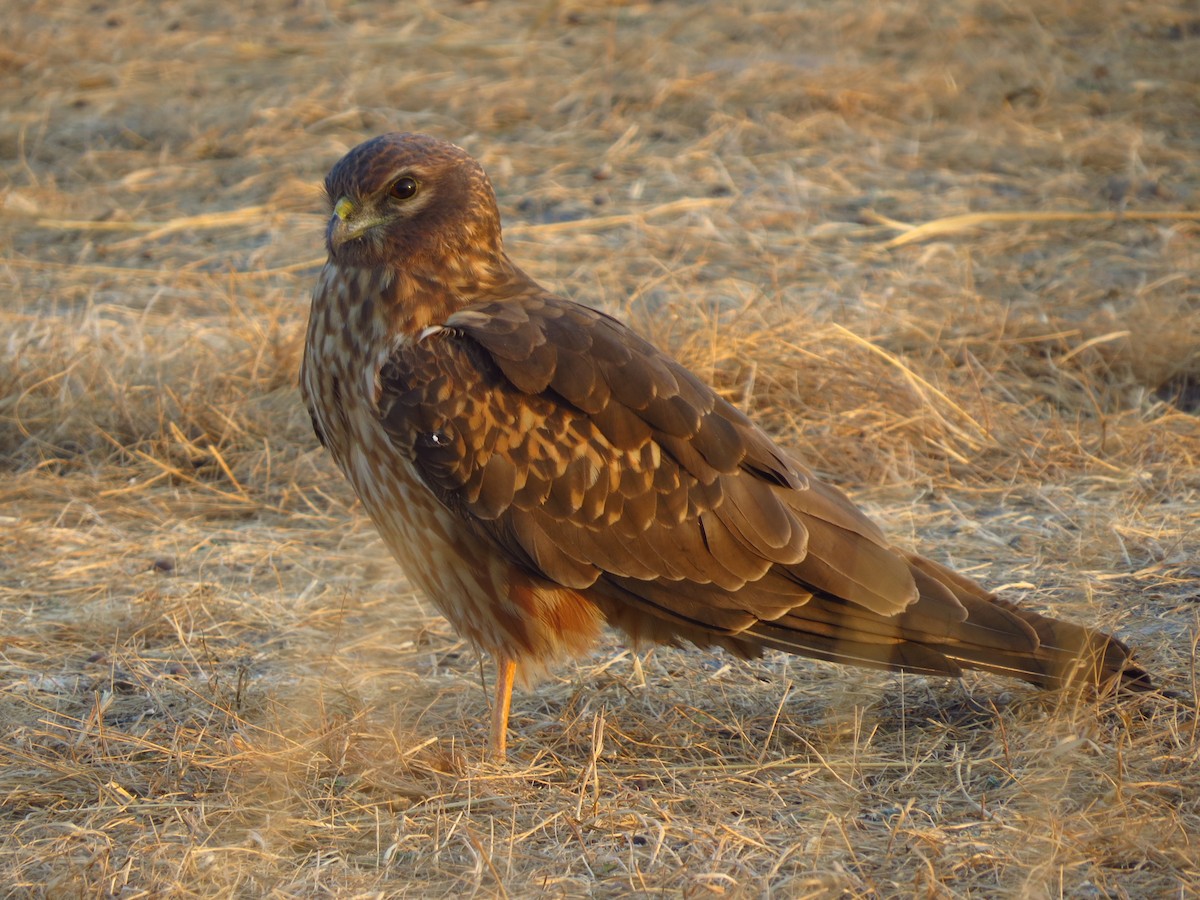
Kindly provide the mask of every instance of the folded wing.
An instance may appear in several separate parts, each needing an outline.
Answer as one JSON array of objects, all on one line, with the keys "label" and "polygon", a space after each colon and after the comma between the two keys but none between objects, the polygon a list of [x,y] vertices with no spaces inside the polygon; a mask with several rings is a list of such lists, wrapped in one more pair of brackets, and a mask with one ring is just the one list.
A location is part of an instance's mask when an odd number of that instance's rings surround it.
[{"label": "folded wing", "polygon": [[638,637],[722,645],[747,655],[769,646],[824,659],[934,674],[957,675],[963,665],[1001,671],[1046,685],[1064,681],[1069,656],[1093,648],[1103,659],[1111,642],[1122,662],[1127,654],[1117,642],[1075,625],[1061,652],[1047,645],[1046,619],[1003,603],[949,570],[891,548],[875,525],[835,489],[818,481],[750,420],[682,366],[609,316],[548,294],[534,294],[460,309],[439,326],[397,346],[379,374],[379,414],[387,433],[434,493],[509,560],[537,579],[579,591],[600,605],[610,621]]}]

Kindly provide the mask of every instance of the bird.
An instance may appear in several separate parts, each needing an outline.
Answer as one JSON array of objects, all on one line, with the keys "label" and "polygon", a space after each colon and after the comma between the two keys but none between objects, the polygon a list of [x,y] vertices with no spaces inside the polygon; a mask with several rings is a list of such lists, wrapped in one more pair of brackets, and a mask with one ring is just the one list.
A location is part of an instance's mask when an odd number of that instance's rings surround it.
[{"label": "bird", "polygon": [[586,653],[607,623],[640,645],[689,643],[753,659],[767,649],[877,669],[956,678],[969,668],[1015,677],[1045,688],[1151,690],[1152,681],[1122,641],[1102,631],[1045,616],[997,596],[941,563],[893,545],[865,513],[695,374],[618,319],[547,290],[511,261],[505,250],[495,192],[481,164],[453,143],[419,133],[388,133],[364,141],[342,156],[325,177],[327,258],[313,292],[299,383],[317,437],[341,469],[398,564],[460,634],[497,663],[489,745],[496,759],[504,760],[514,681],[535,678],[557,662]]}]

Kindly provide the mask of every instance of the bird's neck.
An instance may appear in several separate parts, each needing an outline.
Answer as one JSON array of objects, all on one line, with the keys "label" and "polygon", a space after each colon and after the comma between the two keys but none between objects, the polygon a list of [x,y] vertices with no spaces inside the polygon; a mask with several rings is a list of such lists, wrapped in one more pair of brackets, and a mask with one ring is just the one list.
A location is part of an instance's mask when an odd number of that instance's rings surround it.
[{"label": "bird's neck", "polygon": [[468,258],[448,257],[436,264],[426,266],[415,260],[411,265],[397,268],[384,294],[386,305],[393,316],[392,327],[407,334],[415,334],[432,325],[439,325],[455,311],[479,302],[502,300],[539,288],[534,281],[501,252],[493,256]]}]

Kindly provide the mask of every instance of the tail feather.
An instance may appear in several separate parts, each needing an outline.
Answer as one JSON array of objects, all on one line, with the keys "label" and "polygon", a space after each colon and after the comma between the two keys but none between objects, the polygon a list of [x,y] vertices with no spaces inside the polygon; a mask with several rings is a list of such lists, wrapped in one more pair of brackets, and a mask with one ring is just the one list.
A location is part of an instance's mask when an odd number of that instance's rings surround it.
[{"label": "tail feather", "polygon": [[[1100,631],[1041,615],[999,598],[963,576],[931,560],[913,554],[906,555],[921,593],[920,599],[899,616],[881,617],[832,598],[816,597],[772,622],[759,621],[739,635],[762,646],[839,663],[929,675],[960,676],[963,669],[977,669],[1024,680],[1044,688],[1092,687],[1101,692],[1154,690],[1150,676],[1132,662],[1130,649],[1118,639]],[[947,615],[947,607],[963,609],[963,616]]]},{"label": "tail feather", "polygon": [[1040,644],[1029,671],[1018,676],[1046,688],[1057,688],[1081,685],[1094,685],[1102,694],[1117,691],[1146,691],[1156,689],[1149,674],[1133,663],[1131,649],[1117,638],[1097,630],[1061,620],[1046,617],[997,598],[994,603],[1019,615],[1037,632]]},{"label": "tail feather", "polygon": [[960,677],[964,669],[976,669],[1020,679],[1048,689],[1089,686],[1100,692],[1156,690],[1148,674],[1132,662],[1130,649],[1116,638],[1095,629],[1046,617],[991,594],[973,581],[925,557],[897,553],[909,567],[918,598],[898,613],[886,615],[810,586],[803,590],[789,574],[770,573],[752,586],[760,609],[787,610],[767,618],[755,615],[743,606],[741,595],[711,584],[689,584],[685,593],[676,582],[607,575],[590,595],[599,603],[607,620],[639,642],[672,643],[684,638],[702,646],[721,646],[742,657],[756,657],[766,648],[848,665],[928,675]]},{"label": "tail feather", "polygon": [[1017,677],[1042,687],[1055,689],[1076,686],[1092,686],[1104,693],[1116,690],[1151,690],[1153,686],[1148,674],[1131,662],[1131,650],[1117,638],[1095,629],[1044,616],[996,596],[964,576],[938,563],[915,554],[906,554],[912,568],[948,587],[971,612],[968,621],[974,617],[977,608],[1017,618],[1036,636],[1036,646],[1028,652],[1017,652],[972,642],[946,647],[944,652],[966,667]]}]

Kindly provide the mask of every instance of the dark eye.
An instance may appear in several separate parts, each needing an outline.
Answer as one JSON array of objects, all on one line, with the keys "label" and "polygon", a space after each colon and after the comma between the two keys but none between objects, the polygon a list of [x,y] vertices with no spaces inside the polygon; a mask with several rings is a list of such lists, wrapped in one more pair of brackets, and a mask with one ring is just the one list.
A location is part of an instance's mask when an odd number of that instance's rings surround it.
[{"label": "dark eye", "polygon": [[418,185],[417,181],[410,177],[405,176],[398,179],[391,187],[388,194],[393,198],[399,200],[407,200],[415,196],[418,191]]}]

